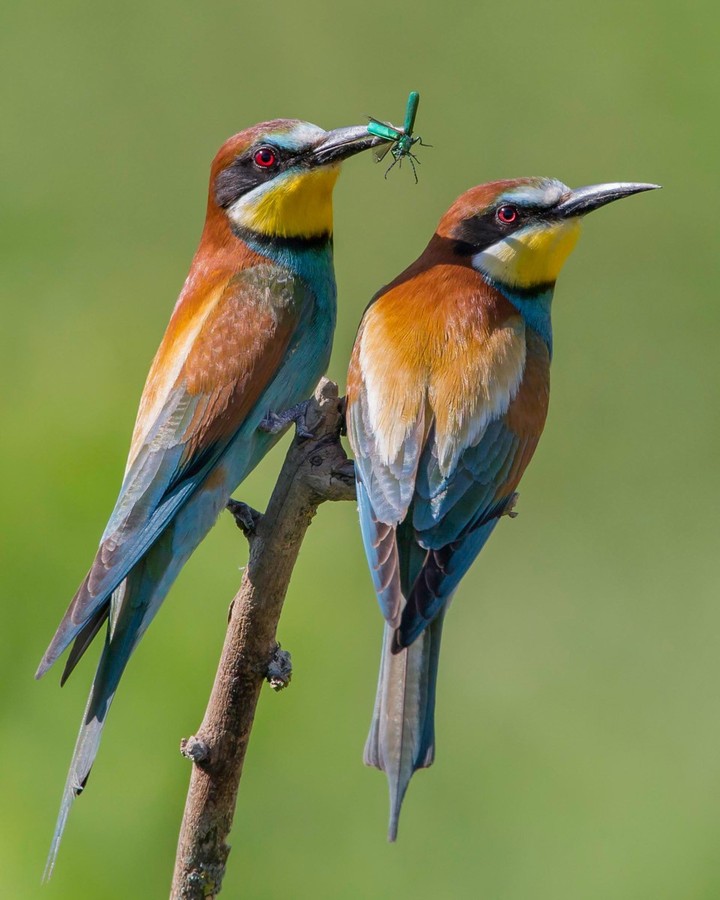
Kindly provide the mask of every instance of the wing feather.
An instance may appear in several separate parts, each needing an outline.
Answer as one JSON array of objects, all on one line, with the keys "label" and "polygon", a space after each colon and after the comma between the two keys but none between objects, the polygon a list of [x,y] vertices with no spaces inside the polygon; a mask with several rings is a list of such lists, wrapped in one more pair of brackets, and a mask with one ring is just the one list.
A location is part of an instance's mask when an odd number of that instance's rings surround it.
[{"label": "wing feather", "polygon": [[[418,390],[412,378],[405,378],[402,383],[388,382],[381,342],[368,329],[369,341],[363,341],[368,320],[366,315],[356,341],[349,373],[347,417],[348,436],[355,456],[358,502],[363,543],[379,605],[388,623],[397,628],[404,603],[401,580],[401,569],[395,528],[405,518],[413,496],[415,474],[422,450],[425,430],[425,408],[423,390]],[[392,383],[392,397],[387,397],[385,390]],[[388,406],[391,402],[394,407],[388,417]]]},{"label": "wing feather", "polygon": [[528,333],[526,365],[520,387],[504,415],[488,425],[478,442],[462,450],[455,469],[448,478],[441,478],[433,446],[427,447],[420,463],[413,509],[413,522],[417,542],[429,551],[422,571],[410,591],[396,636],[396,647],[410,645],[444,607],[479,553],[513,498],[515,490],[535,450],[545,422],[549,396],[549,355],[546,345],[532,333]]},{"label": "wing feather", "polygon": [[423,273],[378,296],[366,313],[356,341],[348,379],[348,434],[356,459],[361,530],[376,593],[386,619],[396,630],[396,650],[411,643],[441,610],[476,557],[510,501],[541,433],[547,407],[548,348],[527,331],[521,317],[502,297],[488,297],[489,288],[469,289],[455,308],[437,311],[448,275]]},{"label": "wing feather", "polygon": [[[288,271],[269,264],[253,266],[229,278],[210,310],[203,310],[200,328],[191,321],[178,335],[169,328],[153,364],[142,398],[126,473],[119,496],[92,567],[72,601],[41,664],[41,675],[109,600],[111,594],[205,478],[220,457],[279,368],[306,304],[313,301],[300,280],[288,277]],[[176,373],[173,383],[168,383],[159,364],[163,361]],[[173,356],[173,350],[185,354],[180,364]]]}]

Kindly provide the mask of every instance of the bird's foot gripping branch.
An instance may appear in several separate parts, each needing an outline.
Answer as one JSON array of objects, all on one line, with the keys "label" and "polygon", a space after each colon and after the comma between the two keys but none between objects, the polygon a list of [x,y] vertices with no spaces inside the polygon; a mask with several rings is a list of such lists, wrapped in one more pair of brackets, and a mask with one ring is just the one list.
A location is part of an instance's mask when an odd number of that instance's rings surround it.
[{"label": "bird's foot gripping branch", "polygon": [[260,430],[273,435],[278,434],[285,430],[290,424],[295,423],[297,435],[301,438],[308,439],[314,436],[308,422],[307,414],[312,401],[305,400],[281,412],[269,411],[260,424]]},{"label": "bird's foot gripping branch", "polygon": [[[289,655],[277,645],[276,630],[293,569],[306,531],[320,504],[326,500],[355,500],[354,470],[340,443],[341,406],[336,385],[324,378],[307,406],[306,419],[313,436],[309,439],[293,438],[266,512],[261,515],[251,511],[252,529],[246,530],[251,550],[240,588],[232,604],[223,652],[204,719],[196,734],[182,743],[182,753],[193,761],[191,780],[178,845],[171,897],[175,900],[205,900],[219,893],[230,848],[226,842],[232,824],[239,782],[261,687],[265,679],[276,689],[287,685],[290,675]],[[245,505],[233,502],[230,510],[238,521],[237,508]],[[240,527],[245,531],[247,519],[244,509]]]},{"label": "bird's foot gripping branch", "polygon": [[248,539],[256,533],[257,526],[262,514],[244,502],[235,500],[231,498],[227,503],[226,508],[233,516],[238,527]]}]

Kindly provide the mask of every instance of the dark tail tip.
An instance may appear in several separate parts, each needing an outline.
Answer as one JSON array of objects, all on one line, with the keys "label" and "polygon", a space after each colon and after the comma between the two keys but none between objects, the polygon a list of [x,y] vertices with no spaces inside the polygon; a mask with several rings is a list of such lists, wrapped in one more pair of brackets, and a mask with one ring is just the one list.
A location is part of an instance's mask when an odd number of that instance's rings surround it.
[{"label": "dark tail tip", "polygon": [[417,615],[407,621],[401,621],[400,625],[394,631],[390,648],[393,655],[397,655],[415,643],[418,639],[435,620],[433,617],[427,618],[421,615]]},{"label": "dark tail tip", "polygon": [[399,628],[396,628],[393,633],[390,648],[392,654],[396,655],[401,652],[405,648],[402,642]]}]

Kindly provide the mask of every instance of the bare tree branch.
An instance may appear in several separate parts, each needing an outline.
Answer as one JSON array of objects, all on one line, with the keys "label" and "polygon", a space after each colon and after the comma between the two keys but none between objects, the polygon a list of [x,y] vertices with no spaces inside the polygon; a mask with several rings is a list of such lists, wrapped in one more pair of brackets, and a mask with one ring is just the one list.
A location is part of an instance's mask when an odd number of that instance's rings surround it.
[{"label": "bare tree branch", "polygon": [[305,533],[319,505],[326,500],[351,500],[355,498],[354,472],[339,440],[341,409],[336,385],[323,378],[304,416],[313,438],[295,438],[287,454],[265,515],[233,500],[229,507],[250,542],[250,556],[239,590],[232,603],[224,646],[206,713],[197,734],[182,742],[180,751],[194,763],[179,839],[170,900],[207,900],[220,892],[230,847],[225,842],[232,825],[237,793],[260,690],[266,678],[276,690],[286,686],[290,678],[290,655],[280,649],[275,634],[292,573]]}]

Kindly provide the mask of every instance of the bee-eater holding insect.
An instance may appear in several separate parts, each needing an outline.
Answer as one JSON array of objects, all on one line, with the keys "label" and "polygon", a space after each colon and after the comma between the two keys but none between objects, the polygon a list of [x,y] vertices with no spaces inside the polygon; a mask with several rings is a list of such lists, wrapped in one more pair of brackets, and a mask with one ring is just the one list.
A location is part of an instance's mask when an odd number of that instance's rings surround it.
[{"label": "bee-eater holding insect", "polygon": [[332,256],[332,194],[342,160],[382,142],[361,126],[330,131],[296,120],[275,120],[251,127],[226,141],[212,163],[205,227],[187,278],[152,366],[143,392],[122,487],[93,564],[70,605],[38,669],[39,678],[72,643],[62,679],[63,684],[94,637],[108,621],[105,642],[74,751],[46,870],[49,877],[72,801],[83,790],[97,751],[107,714],[125,665],[185,562],[214,523],[234,490],[276,441],[291,417],[281,415],[308,397],[328,365],[336,316],[336,294]]},{"label": "bee-eater holding insect", "polygon": [[402,801],[413,771],[433,763],[435,691],[443,618],[453,594],[502,516],[511,512],[518,483],[537,446],[547,415],[552,347],[551,304],[556,278],[577,240],[582,216],[615,200],[658,187],[651,184],[602,184],[573,190],[553,179],[528,178],[484,184],[463,194],[444,215],[428,246],[415,262],[374,297],[359,327],[348,375],[347,431],[355,456],[361,532],[376,594],[386,620],[379,680],[372,724],[365,750],[365,762],[386,772],[390,791],[389,840],[395,840]]}]

